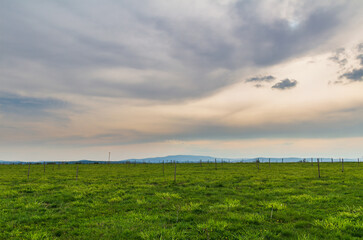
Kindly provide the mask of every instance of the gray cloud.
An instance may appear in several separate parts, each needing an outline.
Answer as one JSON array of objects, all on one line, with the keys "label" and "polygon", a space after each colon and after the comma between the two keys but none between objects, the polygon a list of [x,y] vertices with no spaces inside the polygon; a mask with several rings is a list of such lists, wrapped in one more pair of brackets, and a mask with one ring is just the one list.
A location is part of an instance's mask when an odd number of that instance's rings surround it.
[{"label": "gray cloud", "polygon": [[355,69],[350,72],[345,73],[340,76],[340,78],[344,78],[348,79],[353,82],[362,81],[363,81],[363,68],[359,68],[361,69]]},{"label": "gray cloud", "polygon": [[254,77],[246,79],[246,82],[271,82],[275,80],[275,77],[270,75],[266,76],[258,77]]},{"label": "gray cloud", "polygon": [[[23,96],[15,94],[2,92],[0,95],[0,113],[3,113],[5,119],[9,119],[14,117],[18,121],[22,121],[25,117],[28,121],[30,117],[31,118],[48,118],[50,117],[59,119],[64,117],[59,116],[55,111],[63,109],[70,106],[67,102],[60,100],[52,98],[40,98]],[[21,118],[18,117],[21,116]]]},{"label": "gray cloud", "polygon": [[360,60],[360,64],[363,65],[363,54],[361,54],[357,56],[357,59]]},{"label": "gray cloud", "polygon": [[358,43],[357,48],[358,52],[363,52],[363,42],[359,44]]},{"label": "gray cloud", "polygon": [[346,53],[344,48],[340,48],[336,50],[333,56],[329,57],[329,61],[330,60],[340,65],[340,67],[344,67],[347,63],[348,62]]},{"label": "gray cloud", "polygon": [[[260,66],[269,66],[318,48],[331,36],[339,32],[351,19],[342,17],[353,4],[333,4],[329,1],[317,4],[306,0],[295,10],[300,22],[293,27],[287,18],[273,17],[268,22],[260,12],[260,1],[240,1],[223,5],[217,2],[207,2],[202,6],[211,11],[190,11],[189,5],[183,2],[167,3],[145,0],[136,2],[126,1],[104,1],[102,5],[95,1],[63,1],[43,2],[3,1],[0,11],[0,53],[0,78],[2,83],[0,90],[9,91],[15,89],[28,93],[47,91],[50,96],[53,92],[72,93],[94,96],[145,98],[155,100],[180,100],[205,96],[237,81],[230,73],[249,65]],[[131,78],[126,81],[110,81],[106,76],[102,78],[89,76],[85,74],[95,69],[110,69],[123,67],[143,71],[154,70],[178,77],[161,78],[157,75],[143,77],[137,81]],[[217,69],[224,69],[226,73],[216,76],[212,75]],[[37,68],[27,67],[30,63],[44,70],[41,76]],[[19,74],[27,71],[26,75]]]},{"label": "gray cloud", "polygon": [[297,81],[292,79],[291,80],[289,79],[284,79],[272,86],[272,88],[283,90],[290,89],[296,87],[297,83]]}]

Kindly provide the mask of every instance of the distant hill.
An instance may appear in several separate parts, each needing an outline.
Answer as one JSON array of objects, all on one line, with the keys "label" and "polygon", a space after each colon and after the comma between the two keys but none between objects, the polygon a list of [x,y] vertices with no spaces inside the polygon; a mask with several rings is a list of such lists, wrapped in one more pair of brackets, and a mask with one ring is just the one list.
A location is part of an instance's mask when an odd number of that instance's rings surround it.
[{"label": "distant hill", "polygon": [[[209,161],[210,162],[214,162],[216,159],[218,163],[222,161],[234,163],[239,162],[255,162],[258,158],[261,163],[270,161],[272,163],[278,163],[285,162],[283,163],[292,162],[299,162],[303,161],[310,162],[312,158],[300,158],[294,157],[282,158],[268,158],[264,157],[248,158],[218,158],[209,156],[187,155],[169,155],[171,156],[157,157],[137,159],[129,159],[113,161],[109,162],[116,164],[135,163],[139,164],[144,163],[162,163],[163,161],[166,163],[175,161],[179,163],[197,163],[201,161],[205,163]],[[73,164],[107,164],[109,161],[91,160],[80,160],[76,161],[45,161],[48,164],[60,163]],[[28,164],[28,162],[16,161],[8,161],[0,160],[0,164]],[[330,162],[332,158],[320,158],[322,162]],[[356,162],[358,159],[344,159],[344,161],[349,162]],[[40,164],[44,163],[44,161],[39,161],[35,162],[31,162],[31,164]],[[334,163],[338,161],[338,159],[334,159]],[[313,158],[314,162],[316,162],[316,158]]]}]

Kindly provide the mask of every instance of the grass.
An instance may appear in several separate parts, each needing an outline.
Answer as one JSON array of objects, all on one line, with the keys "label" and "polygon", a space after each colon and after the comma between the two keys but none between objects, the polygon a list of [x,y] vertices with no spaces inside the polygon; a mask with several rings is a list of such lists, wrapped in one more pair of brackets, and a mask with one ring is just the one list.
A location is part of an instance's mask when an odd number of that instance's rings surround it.
[{"label": "grass", "polygon": [[308,163],[292,163],[276,164],[260,163],[260,171],[254,163],[219,164],[216,171],[214,163],[206,164],[177,164],[177,182],[174,183],[174,164],[165,164],[165,176],[161,164],[79,165],[79,175],[76,181],[76,165],[47,165],[45,174],[42,165],[31,165],[29,181],[27,179],[28,165],[0,165],[0,239],[363,239],[363,166],[345,162],[343,173],[339,163],[320,163],[321,179],[318,178],[317,165]]}]

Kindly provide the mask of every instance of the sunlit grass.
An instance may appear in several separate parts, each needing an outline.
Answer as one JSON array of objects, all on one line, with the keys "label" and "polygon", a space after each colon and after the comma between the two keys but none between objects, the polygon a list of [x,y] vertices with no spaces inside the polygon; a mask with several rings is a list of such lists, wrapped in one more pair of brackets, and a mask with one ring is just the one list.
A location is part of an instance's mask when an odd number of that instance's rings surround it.
[{"label": "sunlit grass", "polygon": [[29,181],[27,178],[28,165],[0,165],[0,207],[1,211],[0,226],[0,239],[285,239],[359,239],[363,237],[363,170],[354,163],[345,163],[345,171],[341,173],[341,165],[337,163],[321,163],[321,179],[318,178],[317,166],[306,163],[294,163],[276,164],[260,163],[260,170],[253,164],[219,164],[216,171],[214,163],[208,164],[177,164],[177,180],[174,184],[174,165],[165,163],[165,176],[160,164],[115,165],[79,165],[79,175],[76,181],[76,165],[46,166],[45,174],[42,165],[31,165]]}]

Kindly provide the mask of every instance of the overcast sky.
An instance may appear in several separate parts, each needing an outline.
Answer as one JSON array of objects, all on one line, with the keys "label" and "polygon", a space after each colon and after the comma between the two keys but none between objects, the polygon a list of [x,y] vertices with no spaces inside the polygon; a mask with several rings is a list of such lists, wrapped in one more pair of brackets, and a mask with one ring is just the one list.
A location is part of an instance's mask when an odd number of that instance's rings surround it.
[{"label": "overcast sky", "polygon": [[320,0],[269,0],[263,1],[241,0],[116,0],[64,0],[44,1],[0,0],[0,160],[18,160],[25,161],[94,159],[106,160],[110,151],[114,160],[180,154],[210,155],[220,157],[363,157],[363,0]]}]

